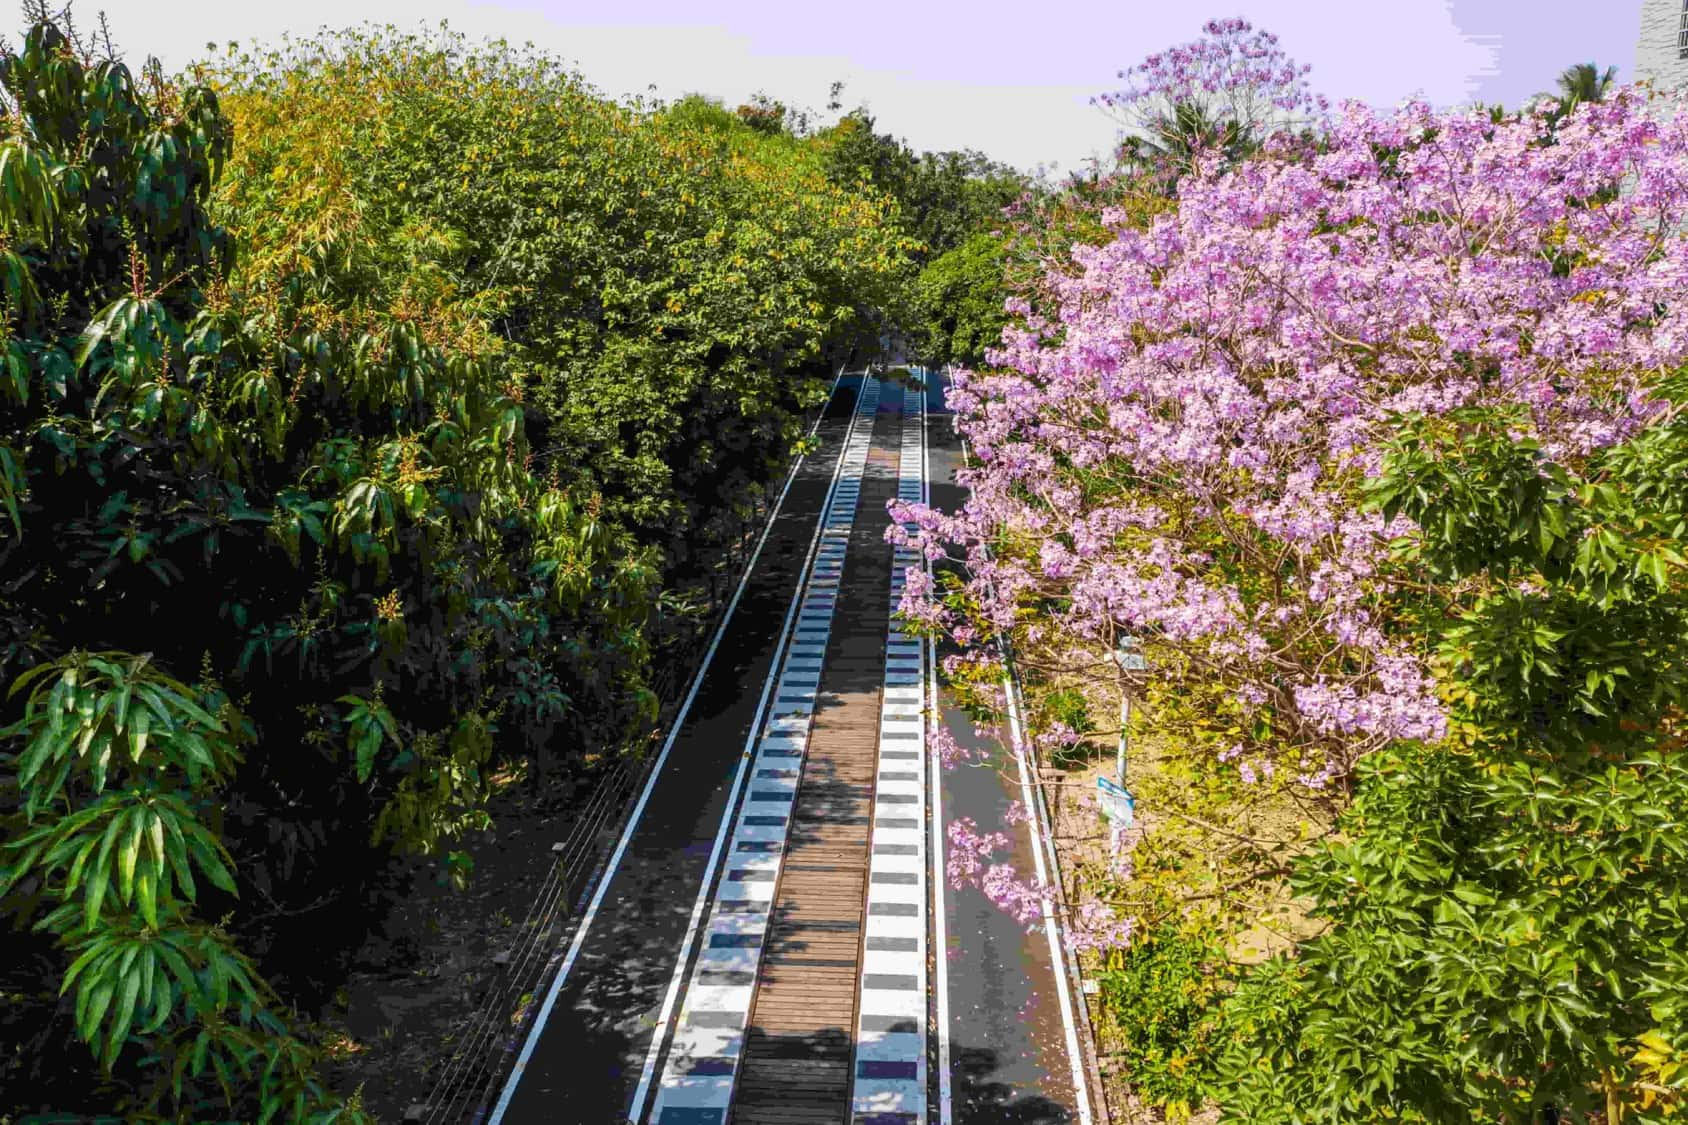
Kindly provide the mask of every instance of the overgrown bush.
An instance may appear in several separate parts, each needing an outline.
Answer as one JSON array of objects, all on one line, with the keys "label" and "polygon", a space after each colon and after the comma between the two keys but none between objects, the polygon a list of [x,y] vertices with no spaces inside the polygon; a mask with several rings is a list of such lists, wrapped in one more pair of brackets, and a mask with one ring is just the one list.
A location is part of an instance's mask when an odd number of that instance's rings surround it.
[{"label": "overgrown bush", "polygon": [[[748,506],[788,455],[800,408],[812,405],[840,360],[873,347],[886,313],[900,304],[909,271],[893,205],[882,196],[851,192],[829,182],[816,146],[785,133],[759,130],[700,98],[652,108],[610,103],[546,55],[388,29],[320,37],[262,57],[230,56],[214,72],[242,139],[223,195],[225,211],[248,245],[254,277],[272,266],[288,271],[323,240],[357,249],[370,271],[351,280],[349,295],[381,307],[402,304],[418,284],[449,284],[459,309],[482,327],[475,345],[496,356],[524,410],[534,472],[577,496],[601,495],[608,525],[660,550],[660,566],[682,565],[736,531]],[[415,277],[407,262],[420,253],[439,283]]]},{"label": "overgrown bush", "polygon": [[1683,1072],[1657,1073],[1688,1040],[1688,835],[1688,765],[1683,758],[1688,710],[1688,457],[1688,380],[1679,375],[1656,391],[1669,408],[1661,422],[1587,459],[1547,451],[1515,410],[1466,410],[1443,419],[1405,418],[1371,494],[1386,513],[1405,512],[1420,532],[1400,546],[1435,578],[1438,658],[1454,728],[1452,746],[1398,748],[1365,765],[1361,786],[1335,837],[1299,862],[1294,882],[1328,929],[1301,947],[1293,965],[1268,965],[1247,982],[1235,1005],[1240,1012],[1275,1008],[1272,1020],[1248,1020],[1226,1054],[1219,1096],[1231,1120],[1340,1122],[1373,1115],[1426,1122],[1535,1122],[1546,1112],[1573,1120],[1663,1122],[1682,1114]]},{"label": "overgrown bush", "polygon": [[1101,992],[1101,1048],[1121,1060],[1135,1092],[1148,1103],[1164,1108],[1172,1120],[1183,1120],[1205,1103],[1212,1077],[1213,1059],[1221,1034],[1220,1006],[1237,973],[1211,932],[1170,922],[1134,936],[1128,948],[1107,951],[1097,975]]},{"label": "overgrown bush", "polygon": [[971,368],[983,364],[987,348],[995,347],[1010,319],[1003,306],[1010,293],[1006,277],[1006,249],[1002,237],[982,232],[926,264],[916,281],[915,304],[921,318],[916,342],[921,356],[933,365],[957,364]]},{"label": "overgrown bush", "polygon": [[43,22],[0,68],[9,113],[0,151],[0,275],[8,331],[0,376],[0,680],[13,685],[0,734],[0,911],[13,931],[3,983],[15,1008],[0,1066],[8,1106],[195,1120],[327,1120],[346,1112],[313,1078],[313,1049],[288,1027],[289,1008],[319,1004],[380,912],[395,854],[443,855],[454,879],[469,869],[451,842],[483,824],[492,770],[550,747],[571,766],[642,741],[658,702],[648,684],[655,625],[674,583],[742,524],[831,365],[876,333],[877,308],[896,301],[908,268],[884,202],[835,189],[802,145],[678,107],[656,112],[605,103],[542,58],[379,33],[311,43],[266,61],[231,59],[183,86],[130,70]]}]

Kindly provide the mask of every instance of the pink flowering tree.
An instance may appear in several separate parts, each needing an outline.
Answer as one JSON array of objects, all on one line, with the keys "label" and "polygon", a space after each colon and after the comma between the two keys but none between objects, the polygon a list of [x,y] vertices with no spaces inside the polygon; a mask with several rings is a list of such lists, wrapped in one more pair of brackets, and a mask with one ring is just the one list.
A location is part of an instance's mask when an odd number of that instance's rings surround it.
[{"label": "pink flowering tree", "polygon": [[1116,118],[1126,131],[1124,154],[1137,163],[1164,163],[1180,171],[1203,153],[1237,157],[1257,147],[1274,133],[1292,133],[1320,126],[1329,110],[1327,102],[1311,90],[1306,77],[1311,67],[1294,62],[1282,49],[1276,36],[1239,18],[1209,20],[1200,39],[1150,55],[1137,66],[1118,73],[1126,85],[1092,100]]},{"label": "pink flowering tree", "polygon": [[[1420,620],[1426,578],[1391,546],[1417,532],[1404,516],[1388,520],[1362,502],[1399,415],[1490,405],[1521,406],[1520,426],[1553,457],[1573,462],[1642,428],[1658,409],[1648,390],[1660,372],[1688,361],[1688,323],[1672,304],[1688,283],[1688,116],[1654,112],[1629,89],[1556,120],[1539,110],[1496,123],[1486,112],[1438,112],[1419,102],[1388,113],[1346,105],[1317,148],[1272,148],[1237,166],[1186,177],[1173,207],[1135,227],[1117,213],[1111,242],[1073,250],[1075,267],[1047,277],[1047,307],[1010,302],[1017,319],[984,371],[955,373],[950,398],[975,461],[967,504],[955,513],[901,506],[929,557],[954,559],[965,578],[955,591],[911,581],[903,610],[967,643],[1004,636],[1032,672],[1109,679],[1140,696],[1204,710],[1208,766],[1340,806],[1357,760],[1397,740],[1438,741],[1447,727]],[[1141,639],[1150,669],[1124,674],[1101,659],[1126,634]]]}]

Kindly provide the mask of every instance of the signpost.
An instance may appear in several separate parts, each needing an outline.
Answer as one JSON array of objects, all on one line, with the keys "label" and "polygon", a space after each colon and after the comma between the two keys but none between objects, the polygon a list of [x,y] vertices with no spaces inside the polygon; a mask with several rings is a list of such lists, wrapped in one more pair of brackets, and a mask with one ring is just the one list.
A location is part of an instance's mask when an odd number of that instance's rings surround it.
[{"label": "signpost", "polygon": [[1123,835],[1132,828],[1134,821],[1134,800],[1122,785],[1100,775],[1097,779],[1097,797],[1098,809],[1110,825],[1110,855],[1117,856]]},{"label": "signpost", "polygon": [[[1116,765],[1117,782],[1101,776],[1097,778],[1097,797],[1099,812],[1111,825],[1111,851],[1117,855],[1123,833],[1131,828],[1134,822],[1134,801],[1126,787],[1128,735],[1130,712],[1130,694],[1122,685],[1119,735]],[[1122,637],[1112,655],[1122,672],[1146,670],[1146,661],[1138,650],[1135,637]]]},{"label": "signpost", "polygon": [[[1122,689],[1120,720],[1120,732],[1117,751],[1116,774],[1121,787],[1126,784],[1126,764],[1130,710],[1130,695]],[[1127,636],[1120,640],[1113,656],[1122,671],[1142,671],[1146,669],[1146,659],[1138,652],[1135,638]]]},{"label": "signpost", "polygon": [[1097,794],[1098,806],[1102,815],[1112,823],[1117,830],[1130,828],[1134,820],[1134,800],[1124,787],[1104,777],[1097,777]]}]

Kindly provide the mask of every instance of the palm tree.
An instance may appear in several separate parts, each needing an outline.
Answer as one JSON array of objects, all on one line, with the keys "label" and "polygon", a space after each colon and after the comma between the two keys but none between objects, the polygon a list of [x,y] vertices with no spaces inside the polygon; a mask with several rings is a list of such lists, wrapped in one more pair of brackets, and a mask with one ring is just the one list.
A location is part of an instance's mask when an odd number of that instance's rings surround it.
[{"label": "palm tree", "polygon": [[1562,108],[1567,111],[1579,102],[1601,101],[1616,84],[1617,66],[1609,66],[1602,72],[1593,61],[1569,66],[1558,76],[1557,84],[1561,92],[1560,101]]},{"label": "palm tree", "polygon": [[1220,117],[1196,101],[1180,101],[1155,114],[1144,124],[1142,134],[1126,137],[1119,146],[1118,157],[1125,167],[1158,175],[1169,189],[1180,176],[1192,168],[1198,156],[1218,153],[1230,164],[1239,162],[1258,147],[1258,143],[1235,119]]}]

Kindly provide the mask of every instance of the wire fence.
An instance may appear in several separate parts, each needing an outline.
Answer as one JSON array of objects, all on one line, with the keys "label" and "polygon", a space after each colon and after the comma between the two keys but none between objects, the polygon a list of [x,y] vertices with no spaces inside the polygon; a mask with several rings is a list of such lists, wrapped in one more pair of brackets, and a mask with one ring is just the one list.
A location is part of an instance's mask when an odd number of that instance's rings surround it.
[{"label": "wire fence", "polygon": [[622,807],[633,773],[622,760],[610,768],[577,816],[568,837],[553,846],[554,860],[544,883],[533,898],[512,946],[495,956],[491,986],[457,1037],[452,1055],[441,1068],[420,1112],[409,1116],[432,1124],[461,1122],[474,1110],[478,1117],[498,1075],[512,1027],[521,1024],[523,1010],[540,982],[551,952],[561,944],[571,891],[585,873],[586,862],[599,851],[605,827]]},{"label": "wire fence", "polygon": [[[495,955],[488,990],[454,1038],[452,1053],[439,1070],[427,1095],[408,1112],[405,1119],[435,1125],[484,1121],[491,1100],[511,1066],[513,1051],[531,1014],[532,1003],[560,961],[572,918],[595,879],[632,805],[634,795],[643,787],[656,760],[652,755],[640,760],[622,756],[607,768],[582,806],[574,812],[569,834],[552,845],[553,860],[509,947]],[[665,664],[654,679],[653,688],[664,702],[661,727],[672,721],[683,689],[691,677],[680,672],[696,662],[702,653],[692,650]],[[698,637],[705,638],[718,621],[725,601],[717,596],[717,611]],[[742,567],[746,553],[742,543],[734,546],[733,562]]]}]

